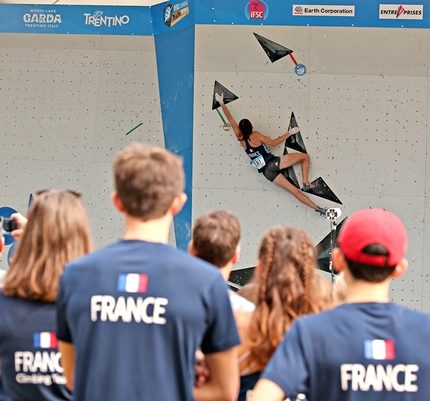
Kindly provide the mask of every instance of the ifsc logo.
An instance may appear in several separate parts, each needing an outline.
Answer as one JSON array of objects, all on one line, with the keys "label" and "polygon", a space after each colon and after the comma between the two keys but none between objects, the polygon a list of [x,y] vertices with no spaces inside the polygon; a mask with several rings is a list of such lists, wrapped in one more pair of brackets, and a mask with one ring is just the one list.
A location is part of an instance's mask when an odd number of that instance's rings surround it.
[{"label": "ifsc logo", "polygon": [[96,27],[105,26],[109,27],[116,26],[120,26],[128,24],[131,18],[127,15],[117,16],[118,15],[112,16],[103,16],[103,11],[97,11],[92,15],[88,13],[84,13],[85,19],[85,25],[92,25]]},{"label": "ifsc logo", "polygon": [[248,20],[255,19],[259,19],[266,20],[268,16],[269,12],[269,9],[267,4],[262,0],[252,0],[246,5],[245,10],[245,15]]}]

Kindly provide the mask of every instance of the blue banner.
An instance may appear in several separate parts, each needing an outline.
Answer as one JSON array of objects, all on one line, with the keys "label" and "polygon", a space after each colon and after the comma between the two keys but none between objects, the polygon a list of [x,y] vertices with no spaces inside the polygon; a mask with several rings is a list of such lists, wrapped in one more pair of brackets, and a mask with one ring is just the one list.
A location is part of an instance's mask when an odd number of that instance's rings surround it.
[{"label": "blue banner", "polygon": [[15,33],[41,33],[64,34],[93,34],[116,35],[134,35],[147,36],[152,35],[151,7],[133,6],[80,6],[58,5],[20,5],[0,4],[0,32]]},{"label": "blue banner", "polygon": [[389,27],[406,28],[430,28],[430,14],[427,9],[430,5],[430,0],[415,1],[410,0],[400,3],[396,3],[392,1],[376,0],[359,1],[355,0],[311,0],[288,2],[280,0],[195,0],[196,12],[195,24],[245,25],[290,26],[323,26],[366,27],[385,28]]},{"label": "blue banner", "polygon": [[[179,214],[174,217],[174,227],[177,247],[186,251],[191,238],[192,216],[193,161],[193,122],[194,100],[194,62],[195,30],[194,26],[180,29],[175,24],[175,28],[162,34],[154,35],[157,63],[162,116],[165,147],[183,158],[185,177],[185,192],[188,196],[188,200]],[[160,21],[169,22],[162,18],[163,13],[159,13]],[[165,28],[170,29],[166,23]]]},{"label": "blue banner", "polygon": [[189,27],[195,24],[214,24],[304,26],[337,26],[430,28],[430,15],[427,11],[430,1],[417,2],[413,0],[409,0],[405,3],[384,2],[380,0],[355,1],[349,0],[311,0],[286,3],[280,0],[173,0],[150,7],[140,6],[101,6],[0,4],[0,32],[17,33],[89,34],[150,36]]}]

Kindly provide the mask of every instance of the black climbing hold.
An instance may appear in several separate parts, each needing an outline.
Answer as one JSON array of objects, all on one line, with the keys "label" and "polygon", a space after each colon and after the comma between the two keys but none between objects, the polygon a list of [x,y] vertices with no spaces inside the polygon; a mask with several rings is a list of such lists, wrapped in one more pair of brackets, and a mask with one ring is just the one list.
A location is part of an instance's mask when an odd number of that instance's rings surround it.
[{"label": "black climbing hold", "polygon": [[330,268],[330,263],[332,247],[336,246],[336,240],[340,229],[343,223],[345,222],[346,218],[336,225],[336,229],[334,229],[328,234],[317,244],[315,248],[317,256],[317,260],[320,271],[321,270],[331,273]]},{"label": "black climbing hold", "polygon": [[293,51],[279,44],[261,36],[255,33],[254,35],[271,61],[272,63],[294,52]]},{"label": "black climbing hold", "polygon": [[[307,152],[300,130],[299,132],[287,138],[285,142],[285,147],[295,150],[302,153],[307,153]],[[295,117],[294,112],[291,113],[290,122],[288,128],[288,130],[295,127],[299,128]]]},{"label": "black climbing hold", "polygon": [[224,96],[224,104],[227,104],[239,98],[237,96],[222,85],[219,82],[215,81],[214,86],[213,99],[212,106],[212,110],[214,110],[219,107],[220,107],[220,105],[218,101],[216,101],[215,94],[216,93],[225,95]]},{"label": "black climbing hold", "polygon": [[339,199],[328,186],[325,182],[321,177],[319,177],[311,183],[314,186],[305,190],[301,190],[305,192],[322,198],[339,204],[343,204],[342,203]]}]

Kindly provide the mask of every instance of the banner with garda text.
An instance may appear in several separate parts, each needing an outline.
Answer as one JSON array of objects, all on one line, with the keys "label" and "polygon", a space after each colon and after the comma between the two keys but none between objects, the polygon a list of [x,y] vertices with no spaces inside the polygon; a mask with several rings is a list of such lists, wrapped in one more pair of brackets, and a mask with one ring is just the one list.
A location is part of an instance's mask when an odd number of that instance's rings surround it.
[{"label": "banner with garda text", "polygon": [[58,5],[22,5],[0,4],[0,32],[19,33],[43,33],[66,34],[93,34],[116,35],[152,35],[151,11],[150,7],[136,6],[80,6]]}]

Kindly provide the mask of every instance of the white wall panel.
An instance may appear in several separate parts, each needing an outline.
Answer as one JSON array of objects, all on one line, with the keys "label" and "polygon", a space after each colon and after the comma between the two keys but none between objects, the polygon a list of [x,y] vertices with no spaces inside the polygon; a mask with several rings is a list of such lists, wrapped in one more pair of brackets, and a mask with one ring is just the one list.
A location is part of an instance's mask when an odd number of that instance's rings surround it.
[{"label": "white wall panel", "polygon": [[260,74],[273,73],[277,72],[291,74],[297,78],[294,72],[294,64],[289,56],[272,63],[264,52],[261,46],[253,34],[254,32],[293,51],[293,55],[298,62],[309,66],[311,45],[310,36],[310,28],[303,27],[235,26],[196,25],[196,58],[195,62],[196,70],[240,72],[241,77],[247,72],[256,72]]},{"label": "white wall panel", "polygon": [[[146,142],[164,146],[159,109],[159,99],[157,77],[155,70],[155,52],[148,52],[112,50],[102,50],[100,56],[100,68],[98,77],[97,104],[97,117],[94,130],[94,160],[103,161],[114,156],[117,150],[123,147],[132,140]],[[141,126],[128,135],[125,134],[142,122]]]},{"label": "white wall panel", "polygon": [[[243,244],[244,254],[238,268],[252,265],[262,234],[273,224],[285,224],[305,228],[316,243],[329,233],[329,224],[295,199],[260,176],[249,166],[247,157],[231,132],[223,132],[221,120],[211,108],[213,84],[216,80],[240,97],[228,106],[236,118],[249,118],[256,129],[272,137],[278,136],[288,124],[289,114],[294,111],[312,162],[310,178],[322,177],[343,203],[343,218],[364,207],[382,207],[394,212],[405,222],[409,235],[408,258],[411,266],[406,276],[393,282],[391,293],[392,298],[412,308],[430,310],[430,299],[428,295],[429,233],[425,229],[429,214],[426,188],[429,188],[427,148],[429,144],[427,125],[429,112],[429,39],[427,30],[346,28],[198,26],[196,45],[195,127],[194,148],[194,176],[193,217],[211,208],[226,208],[239,215],[244,231]],[[306,65],[309,72],[300,78],[293,73],[293,64],[288,56],[272,64],[254,37],[253,32],[294,50],[297,61]],[[337,206],[319,198],[311,197],[318,205]],[[281,146],[273,152],[278,155],[283,152]]]},{"label": "white wall panel", "polygon": [[428,77],[428,29],[389,29],[365,28],[313,27],[306,29],[310,30],[311,40],[310,65],[310,72],[318,74],[389,76],[415,76]]},{"label": "white wall panel", "polygon": [[[65,35],[34,35],[0,34],[0,118],[3,133],[0,137],[0,157],[1,177],[0,206],[9,206],[26,215],[29,195],[36,190],[48,188],[67,188],[81,191],[89,215],[95,246],[99,247],[119,238],[123,234],[121,216],[113,210],[109,197],[113,187],[111,164],[114,153],[133,141],[147,142],[164,146],[153,37],[124,37]],[[0,268],[7,268],[6,257],[2,258]],[[141,122],[141,126],[127,136],[125,134]],[[169,239],[175,240],[172,232]]]},{"label": "white wall panel", "polygon": [[[363,207],[384,207],[399,215],[405,223],[410,237],[408,255],[410,269],[405,277],[394,282],[391,292],[393,298],[413,308],[430,310],[428,271],[430,261],[428,220],[430,215],[427,191],[430,187],[427,152],[430,143],[428,134],[430,42],[428,30],[392,29],[237,26],[196,26],[193,218],[210,209],[226,208],[239,215],[243,231],[241,267],[254,265],[261,235],[272,225],[285,224],[307,229],[316,244],[329,232],[329,223],[284,191],[271,184],[249,166],[248,158],[231,131],[223,132],[221,119],[211,107],[214,80],[218,81],[240,97],[229,106],[237,119],[250,118],[256,129],[274,138],[285,131],[292,110],[295,114],[312,161],[310,178],[322,177],[342,201],[344,217]],[[25,214],[30,191],[48,187],[74,188],[83,192],[97,248],[121,236],[122,219],[113,209],[108,197],[112,189],[111,162],[115,152],[131,141],[137,140],[163,145],[163,141],[153,38],[1,34],[0,39],[0,115],[3,133],[0,137],[0,159],[1,177],[0,206],[12,206]],[[254,32],[294,50],[293,56],[309,69],[303,78],[295,75],[290,57],[271,63],[254,36]],[[336,206],[329,202],[313,197],[318,205]],[[124,134],[141,122],[145,123],[129,135]],[[281,146],[273,151],[279,156],[282,152]],[[300,168],[295,168],[300,181]],[[6,267],[3,257],[0,267]]]},{"label": "white wall panel", "polygon": [[[196,107],[194,127],[194,185],[198,187],[207,185],[223,188],[227,185],[236,188],[255,186],[254,180],[258,174],[249,164],[249,159],[234,134],[233,130],[227,131],[222,130],[222,121],[215,110],[211,110],[214,79],[237,95],[239,99],[227,105],[238,123],[241,118],[249,118],[253,124],[254,128],[266,135],[276,137],[286,132],[293,110],[304,137],[308,134],[308,114],[309,96],[302,80],[286,79],[285,75],[279,73],[269,74],[248,73],[240,75],[236,73],[223,72],[218,73],[198,71],[195,78],[195,91]],[[268,190],[273,190],[274,186],[261,175],[259,179]],[[283,146],[281,145],[272,151],[277,155],[282,155]],[[207,166],[207,168],[199,168],[199,166]],[[311,167],[311,175],[315,173]],[[220,169],[216,166],[226,167]]]},{"label": "white wall panel", "polygon": [[310,106],[309,148],[317,170],[329,178],[336,190],[359,194],[404,195],[423,196],[425,182],[426,149],[422,144],[426,142],[427,130],[427,77],[399,77],[363,75],[315,75],[311,77]]},{"label": "white wall panel", "polygon": [[19,157],[29,159],[67,160],[71,159],[89,161],[92,156],[93,128],[96,115],[96,93],[99,55],[87,50],[0,48],[0,73],[3,81],[0,90],[2,101],[0,108],[0,118],[4,125],[4,134],[1,143],[5,158]]}]

